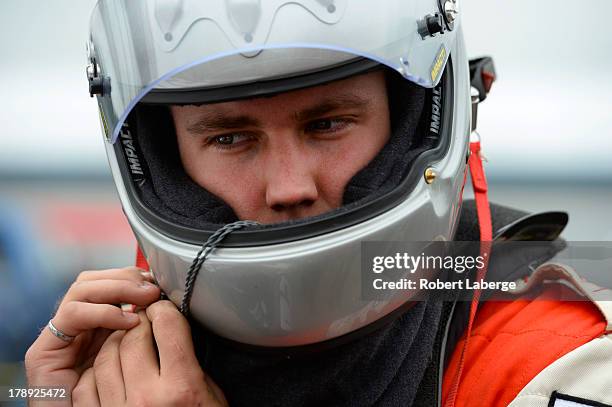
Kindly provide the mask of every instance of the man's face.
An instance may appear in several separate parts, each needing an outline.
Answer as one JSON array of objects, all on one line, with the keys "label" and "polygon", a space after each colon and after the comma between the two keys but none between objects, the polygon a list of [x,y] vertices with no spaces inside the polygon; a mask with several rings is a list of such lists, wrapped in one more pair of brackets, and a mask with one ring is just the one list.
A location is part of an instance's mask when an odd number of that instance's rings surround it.
[{"label": "man's face", "polygon": [[171,110],[175,123],[180,154],[185,170],[194,181],[229,205],[240,219],[249,219],[264,223],[274,223],[318,215],[341,206],[344,191],[351,178],[371,161],[388,141],[390,130],[388,106],[384,74],[379,71],[311,88],[289,92],[270,97],[197,106],[173,106]]}]

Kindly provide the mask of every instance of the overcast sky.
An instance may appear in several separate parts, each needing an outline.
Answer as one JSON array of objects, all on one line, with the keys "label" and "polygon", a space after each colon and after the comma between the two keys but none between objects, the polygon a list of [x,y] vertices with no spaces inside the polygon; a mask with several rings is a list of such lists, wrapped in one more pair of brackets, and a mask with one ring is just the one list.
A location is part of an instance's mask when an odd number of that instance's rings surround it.
[{"label": "overcast sky", "polygon": [[[469,56],[493,55],[499,78],[490,97],[480,109],[479,126],[488,162],[487,169],[492,177],[559,179],[592,177],[612,181],[612,81],[608,76],[612,71],[612,42],[607,15],[610,0],[594,0],[575,2],[515,0],[511,2],[484,0],[465,0],[461,4]],[[86,63],[84,50],[89,15],[95,0],[2,0],[0,4],[0,95],[0,171],[101,173],[106,172],[106,160],[99,128],[95,101],[88,96],[84,68]]]}]

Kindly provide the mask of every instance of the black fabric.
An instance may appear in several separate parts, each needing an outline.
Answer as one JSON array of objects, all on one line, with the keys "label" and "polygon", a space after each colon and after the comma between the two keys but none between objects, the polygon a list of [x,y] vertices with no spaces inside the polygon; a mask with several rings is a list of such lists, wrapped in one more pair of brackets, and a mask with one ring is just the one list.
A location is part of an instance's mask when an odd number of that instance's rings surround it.
[{"label": "black fabric", "polygon": [[407,173],[413,160],[423,152],[434,147],[438,140],[430,139],[423,135],[428,133],[423,127],[425,122],[421,119],[430,116],[424,113],[424,107],[431,104],[426,102],[427,92],[423,89],[403,79],[396,74],[387,74],[387,88],[390,110],[390,118],[392,131],[389,141],[371,162],[351,179],[344,193],[344,204],[348,204],[358,201],[374,194],[380,195],[396,187]]},{"label": "black fabric", "polygon": [[424,373],[423,378],[420,383],[412,406],[437,406],[439,403],[439,397],[441,371],[445,366],[440,363],[442,356],[442,352],[444,348],[444,344],[447,324],[452,317],[454,309],[454,302],[445,301],[442,306],[442,311],[432,352],[428,366]]},{"label": "black fabric", "polygon": [[[454,240],[459,241],[480,241],[480,233],[476,205],[474,200],[467,200],[462,203],[461,215]],[[503,227],[529,214],[526,212],[496,204],[491,202],[490,207],[492,222],[493,237]]]},{"label": "black fabric", "polygon": [[[490,281],[513,281],[528,275],[541,264],[550,259],[566,247],[566,242],[560,238],[550,241],[544,241],[531,244],[527,246],[518,246],[514,249],[508,244],[504,250],[494,250],[491,255],[487,277]],[[462,214],[454,241],[478,241],[480,237],[475,201],[469,200],[462,204]],[[502,228],[530,214],[526,212],[493,203],[490,203],[492,221],[493,237],[497,234]],[[484,301],[491,292],[486,290],[481,297]]]},{"label": "black fabric", "polygon": [[[167,107],[140,105],[130,115],[129,122],[148,168],[147,181],[137,184],[142,199],[147,206],[168,219],[188,227],[206,229],[217,229],[224,224],[238,220],[232,209],[219,199],[194,182],[186,173],[180,159],[173,122]],[[370,164],[356,174],[345,188],[342,208],[314,217],[286,223],[303,223],[342,212],[367,202],[396,187],[407,173],[414,159],[423,152],[434,147],[439,140],[429,138],[426,125],[429,114],[431,93],[389,71],[386,75],[392,133],[388,142]]]},{"label": "black fabric", "polygon": [[171,220],[184,225],[194,227],[203,226],[212,224],[221,225],[233,222],[238,220],[232,209],[219,199],[194,182],[185,172],[180,159],[174,125],[167,107],[139,106],[131,116],[131,124],[133,131],[137,138],[151,178],[140,185],[142,199],[153,209]]},{"label": "black fabric", "polygon": [[256,354],[246,352],[204,336],[197,326],[193,327],[194,344],[200,352],[206,346],[206,357],[200,354],[203,368],[223,390],[231,406],[411,406],[426,368],[431,362],[433,346],[442,309],[442,303],[438,301],[419,302],[405,314],[380,330],[351,343],[336,347],[327,351],[296,358]]}]

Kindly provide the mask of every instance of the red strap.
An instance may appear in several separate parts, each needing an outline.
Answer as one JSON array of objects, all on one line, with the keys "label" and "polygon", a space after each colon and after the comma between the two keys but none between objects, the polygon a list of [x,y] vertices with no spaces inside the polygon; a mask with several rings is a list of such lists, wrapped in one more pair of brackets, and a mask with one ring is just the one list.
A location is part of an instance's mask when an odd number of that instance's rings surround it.
[{"label": "red strap", "polygon": [[136,267],[138,267],[145,270],[150,270],[150,268],[145,256],[144,255],[139,246],[137,244],[136,263]]},{"label": "red strap", "polygon": [[470,143],[470,150],[471,152],[468,163],[470,171],[475,198],[480,231],[480,241],[492,241],[492,227],[490,209],[487,193],[488,189],[482,162],[480,141]]},{"label": "red strap", "polygon": [[[470,149],[471,153],[469,159],[468,164],[470,171],[476,204],[477,213],[480,231],[480,255],[484,257],[484,267],[479,270],[476,277],[477,282],[484,279],[487,270],[492,238],[492,224],[490,210],[487,193],[488,189],[480,152],[480,141],[470,143]],[[476,290],[471,301],[469,318],[464,345],[462,350],[458,369],[445,403],[445,407],[454,407],[463,369],[468,346],[481,292]]]}]

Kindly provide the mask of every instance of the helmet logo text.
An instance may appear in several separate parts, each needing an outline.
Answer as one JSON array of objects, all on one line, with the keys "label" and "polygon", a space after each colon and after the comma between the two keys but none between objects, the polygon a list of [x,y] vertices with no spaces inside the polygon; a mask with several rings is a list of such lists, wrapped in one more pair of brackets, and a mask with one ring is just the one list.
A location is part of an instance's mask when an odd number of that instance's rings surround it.
[{"label": "helmet logo text", "polygon": [[441,113],[442,103],[441,99],[442,95],[441,89],[438,87],[433,89],[432,106],[432,114],[430,127],[430,131],[436,134],[439,134],[441,123]]},{"label": "helmet logo text", "polygon": [[133,141],[131,133],[128,128],[124,125],[121,130],[121,140],[126,157],[129,163],[130,170],[133,175],[144,175]]}]

